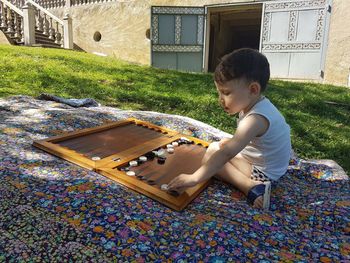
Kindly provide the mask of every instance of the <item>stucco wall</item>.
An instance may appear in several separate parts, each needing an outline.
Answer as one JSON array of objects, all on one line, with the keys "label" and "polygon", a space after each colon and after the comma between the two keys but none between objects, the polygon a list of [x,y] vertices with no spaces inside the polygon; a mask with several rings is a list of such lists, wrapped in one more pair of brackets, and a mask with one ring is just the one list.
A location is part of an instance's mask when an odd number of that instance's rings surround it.
[{"label": "stucco wall", "polygon": [[325,76],[325,82],[344,86],[349,84],[348,79],[350,71],[350,18],[349,20],[350,0],[333,0],[333,6],[332,10],[330,28],[326,61]]},{"label": "stucco wall", "polygon": [[[149,27],[150,21],[149,14],[149,6],[146,1],[139,1],[123,3],[113,2],[74,7],[68,11],[73,20],[73,35],[74,43],[84,50],[91,53],[96,52],[105,54],[110,56],[114,56],[129,61],[144,64],[149,64],[150,40],[146,38],[145,32]],[[63,9],[49,10],[59,17],[63,17],[64,13]],[[101,33],[101,39],[98,43],[92,38],[97,31]]]},{"label": "stucco wall", "polygon": [[[243,2],[238,0],[206,0],[202,1],[196,0],[134,0],[136,1],[114,2],[71,7],[69,12],[73,19],[74,39],[74,43],[84,50],[91,53],[95,52],[117,57],[124,60],[149,65],[150,63],[150,41],[146,36],[146,32],[150,27],[150,6],[202,6],[211,4]],[[333,7],[332,11],[328,45],[326,56],[325,82],[341,85],[347,85],[350,65],[350,22],[346,13],[350,8],[350,0],[333,0]],[[65,11],[63,9],[51,9],[50,11],[59,17],[63,17]],[[94,41],[93,36],[98,31],[103,35],[99,42]],[[253,0],[244,2],[244,3],[257,2]]]}]

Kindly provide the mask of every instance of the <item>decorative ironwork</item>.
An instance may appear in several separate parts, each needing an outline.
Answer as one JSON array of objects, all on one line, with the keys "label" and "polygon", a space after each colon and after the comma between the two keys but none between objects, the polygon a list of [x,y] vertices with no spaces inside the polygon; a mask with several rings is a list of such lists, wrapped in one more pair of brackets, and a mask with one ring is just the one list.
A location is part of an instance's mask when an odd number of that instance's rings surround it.
[{"label": "decorative ironwork", "polygon": [[326,0],[309,0],[307,1],[297,1],[289,2],[271,3],[267,3],[265,6],[265,11],[273,11],[276,9],[286,9],[297,8],[301,8],[306,7],[304,8],[315,7],[324,7],[325,3],[326,5]]},{"label": "decorative ironwork", "polygon": [[204,8],[188,7],[153,7],[152,12],[154,14],[189,14],[200,15],[204,15]]},{"label": "decorative ironwork", "polygon": [[297,11],[291,11],[290,13],[289,26],[288,41],[293,41],[296,39],[296,35],[297,25],[296,27],[297,21]]},{"label": "decorative ironwork", "polygon": [[318,19],[317,23],[316,38],[315,36],[316,41],[320,41],[322,39],[324,27],[325,17],[325,9],[322,9],[318,10]]},{"label": "decorative ironwork", "polygon": [[175,18],[175,44],[181,44],[181,17],[180,15],[176,15]]},{"label": "decorative ironwork", "polygon": [[[321,5],[325,3],[325,1],[321,1],[305,1],[295,2],[279,3],[275,3],[267,4],[270,5],[270,12],[266,12],[264,16],[263,24],[262,41],[264,43],[269,42],[269,38],[271,23],[271,18],[273,9],[278,8],[282,8],[303,7],[311,7],[315,6],[319,7]],[[297,39],[298,17],[298,10],[290,11],[289,21],[288,42],[293,42]],[[326,10],[324,5],[322,8],[318,10],[318,14],[317,27],[316,32],[315,41],[322,41],[324,27]],[[314,49],[314,48],[318,49],[318,47],[308,47],[309,43],[304,43],[302,47],[300,43],[289,43],[293,46],[292,50],[294,50],[296,46],[300,47],[303,49]],[[276,44],[270,44],[277,48]],[[272,50],[269,48],[264,48],[267,50]]]},{"label": "decorative ironwork", "polygon": [[159,20],[157,15],[153,15],[152,18],[152,40],[153,44],[157,44],[159,40],[159,36],[158,25],[159,22],[157,21]]},{"label": "decorative ironwork", "polygon": [[263,42],[267,42],[269,39],[269,35],[271,19],[271,13],[265,13],[263,21],[263,27],[262,40]]},{"label": "decorative ironwork", "polygon": [[204,25],[204,16],[200,15],[198,16],[197,29],[197,44],[202,45],[203,45],[203,41]]},{"label": "decorative ironwork", "polygon": [[321,43],[289,43],[287,44],[263,44],[262,49],[265,51],[272,51],[291,50],[319,50],[321,47]]},{"label": "decorative ironwork", "polygon": [[152,51],[159,52],[201,52],[203,48],[202,46],[196,45],[187,45],[189,46],[181,45],[153,45],[152,50]]}]

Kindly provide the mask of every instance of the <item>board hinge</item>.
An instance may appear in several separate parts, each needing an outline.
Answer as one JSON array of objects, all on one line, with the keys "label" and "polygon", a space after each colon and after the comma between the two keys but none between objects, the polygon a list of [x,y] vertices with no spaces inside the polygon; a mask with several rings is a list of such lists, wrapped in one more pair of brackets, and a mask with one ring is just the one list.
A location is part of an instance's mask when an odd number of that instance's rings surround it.
[{"label": "board hinge", "polygon": [[324,71],[322,70],[320,70],[320,76],[323,80],[324,76]]},{"label": "board hinge", "polygon": [[327,7],[327,12],[331,13],[332,9],[332,7],[333,6],[329,5]]}]

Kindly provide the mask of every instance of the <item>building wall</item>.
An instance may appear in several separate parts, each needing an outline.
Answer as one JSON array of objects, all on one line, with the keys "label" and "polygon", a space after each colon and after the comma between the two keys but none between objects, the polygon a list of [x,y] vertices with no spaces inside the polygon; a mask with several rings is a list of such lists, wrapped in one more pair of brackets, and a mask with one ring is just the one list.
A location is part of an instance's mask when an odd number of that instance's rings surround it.
[{"label": "building wall", "polygon": [[[69,13],[73,19],[74,39],[74,43],[84,50],[91,53],[97,52],[132,62],[149,65],[150,63],[150,41],[146,36],[146,32],[150,27],[150,6],[202,6],[212,4],[244,2],[245,3],[252,3],[257,1],[251,0],[244,1],[234,0],[184,0],[180,1],[176,0],[133,0],[135,1],[113,2],[70,7]],[[350,22],[346,13],[350,8],[350,0],[333,0],[328,46],[326,58],[325,82],[340,85],[347,85],[348,81],[350,62]],[[50,11],[58,17],[63,17],[65,11],[62,7],[61,9],[51,9]],[[101,33],[101,39],[98,43],[92,38],[97,31]]]},{"label": "building wall", "polygon": [[330,27],[327,52],[325,72],[325,82],[338,85],[349,86],[348,80],[350,72],[350,18],[349,20],[348,15],[350,8],[350,0],[333,0],[333,5],[332,10]]},{"label": "building wall", "polygon": [[[184,0],[180,1],[174,0],[134,0],[136,1],[114,2],[70,7],[69,13],[73,19],[74,43],[84,50],[91,53],[96,52],[120,58],[131,62],[135,62],[143,64],[150,64],[150,41],[146,36],[146,32],[150,27],[150,11],[151,6],[202,6],[208,4],[214,4],[227,2],[224,0],[209,0],[205,1],[191,0]],[[64,7],[59,9],[52,9],[49,11],[61,18],[64,16],[65,11]],[[93,36],[96,31],[101,33],[102,39],[98,42],[94,41]],[[229,1],[233,3],[239,1]]]}]

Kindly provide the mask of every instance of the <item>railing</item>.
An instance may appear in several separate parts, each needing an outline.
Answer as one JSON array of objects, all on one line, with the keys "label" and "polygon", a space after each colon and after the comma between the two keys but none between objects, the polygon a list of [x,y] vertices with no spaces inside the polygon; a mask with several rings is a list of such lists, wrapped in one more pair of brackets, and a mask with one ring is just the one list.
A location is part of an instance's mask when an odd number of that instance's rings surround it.
[{"label": "railing", "polygon": [[[35,0],[36,3],[47,9],[56,8],[60,8],[76,6],[87,5],[97,3],[116,2],[127,2],[136,1],[134,0]],[[15,1],[24,1],[22,0],[12,0]]]},{"label": "railing", "polygon": [[[35,0],[34,2],[46,9],[64,8],[68,8],[74,6],[82,6],[97,3],[118,2],[132,2],[136,0]],[[9,2],[16,6],[16,7],[21,8],[25,5],[26,0],[10,0]]]},{"label": "railing", "polygon": [[22,42],[24,41],[24,37],[23,30],[24,32],[23,23],[23,16],[24,16],[22,11],[14,5],[6,0],[0,0],[0,28],[12,38],[14,39],[12,40],[18,43],[18,42]]},{"label": "railing", "polygon": [[[72,27],[72,19],[67,14],[63,19],[63,21],[59,19],[37,3],[32,0],[26,0],[25,6],[23,4],[23,0],[12,0],[12,3],[6,0],[0,0],[0,25],[2,30],[12,38],[17,39],[17,42],[24,42],[25,45],[31,45],[35,44],[35,29],[39,30],[42,34],[50,39],[55,43],[65,48],[71,49],[73,48]],[[20,6],[22,10],[17,7]]]},{"label": "railing", "polygon": [[[64,8],[68,8],[74,6],[80,6],[92,4],[96,3],[117,2],[131,2],[136,0],[35,0],[34,2],[46,9]],[[25,5],[26,0],[12,0],[8,1],[10,2],[17,7],[20,8]]]},{"label": "railing", "polygon": [[[125,1],[111,0],[70,0],[71,7],[72,6],[85,5],[97,3],[112,2],[127,2],[124,0]],[[131,0],[127,1],[130,2],[130,1]]]},{"label": "railing", "polygon": [[8,2],[10,2],[15,6],[18,8],[23,8],[21,7],[25,5],[25,0],[11,0]]},{"label": "railing", "polygon": [[35,9],[35,14],[36,28],[40,31],[42,31],[44,35],[47,35],[49,39],[55,40],[55,43],[60,44],[63,46],[62,40],[62,36],[64,31],[64,22],[52,14],[35,2],[31,0],[27,0],[27,3],[30,3]]},{"label": "railing", "polygon": [[36,0],[35,2],[46,9],[54,8],[58,8],[65,7],[66,5],[66,1],[64,0]]}]

